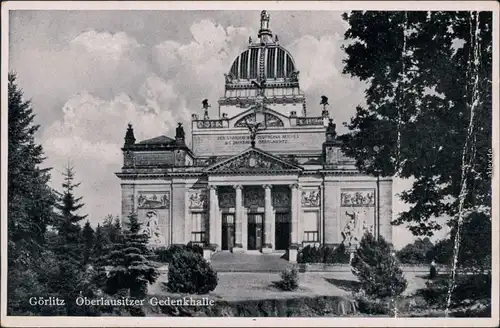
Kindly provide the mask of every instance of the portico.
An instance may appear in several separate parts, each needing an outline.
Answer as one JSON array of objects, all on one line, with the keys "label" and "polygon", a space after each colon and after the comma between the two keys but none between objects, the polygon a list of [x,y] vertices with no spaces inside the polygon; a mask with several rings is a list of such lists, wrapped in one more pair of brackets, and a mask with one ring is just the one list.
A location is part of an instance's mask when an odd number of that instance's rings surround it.
[{"label": "portico", "polygon": [[[209,244],[213,250],[240,252],[251,250],[256,250],[266,253],[277,251],[286,251],[290,245],[298,243],[298,218],[296,214],[300,205],[298,197],[298,184],[291,181],[287,185],[282,182],[263,183],[261,177],[255,177],[242,181],[240,176],[239,183],[231,184],[231,179],[221,182],[211,182],[210,186],[209,217],[208,223],[209,229]],[[222,199],[218,195],[223,195]]]}]

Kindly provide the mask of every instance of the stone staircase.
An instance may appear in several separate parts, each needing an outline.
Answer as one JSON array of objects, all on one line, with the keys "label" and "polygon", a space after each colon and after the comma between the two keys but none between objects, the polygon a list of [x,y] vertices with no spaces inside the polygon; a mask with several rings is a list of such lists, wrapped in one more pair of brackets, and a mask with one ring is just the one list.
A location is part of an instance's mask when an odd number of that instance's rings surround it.
[{"label": "stone staircase", "polygon": [[284,254],[262,254],[258,252],[252,253],[233,253],[226,251],[221,251],[212,255],[211,260],[212,267],[218,272],[280,272],[283,270],[292,266],[287,260],[282,258]]}]

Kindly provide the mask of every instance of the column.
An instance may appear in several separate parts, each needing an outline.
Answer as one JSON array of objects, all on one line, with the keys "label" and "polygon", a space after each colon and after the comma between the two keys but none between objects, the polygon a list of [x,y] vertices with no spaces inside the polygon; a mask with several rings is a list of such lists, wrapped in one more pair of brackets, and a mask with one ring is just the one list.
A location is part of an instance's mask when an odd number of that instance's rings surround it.
[{"label": "column", "polygon": [[291,190],[291,202],[292,200],[291,209],[292,220],[291,233],[291,243],[293,244],[297,244],[298,242],[297,236],[298,234],[298,215],[299,217],[298,208],[298,203],[299,199],[298,190],[298,184],[294,184],[290,186]]},{"label": "column", "polygon": [[298,247],[299,247],[297,239],[298,229],[298,215],[299,217],[298,208],[298,202],[300,201],[298,193],[298,184],[294,184],[290,186],[291,190],[291,202],[292,200],[291,209],[292,220],[291,225],[291,244],[289,248],[289,262],[293,263],[297,263],[297,259]]},{"label": "column", "polygon": [[319,219],[319,223],[318,232],[319,232],[318,237],[319,242],[322,246],[324,243],[324,209],[323,211],[324,205],[324,189],[323,185],[320,185],[320,210],[319,215],[320,215]]},{"label": "column", "polygon": [[243,223],[243,215],[242,192],[242,187],[243,186],[239,185],[234,186],[235,192],[235,244],[233,248],[233,252],[239,252],[243,251],[242,233]]},{"label": "column", "polygon": [[217,218],[216,195],[216,187],[214,186],[210,186],[209,189],[209,234],[210,246],[213,250],[217,249],[218,245],[217,244]]},{"label": "column", "polygon": [[271,185],[264,185],[265,193],[265,205],[264,228],[264,241],[262,249],[262,253],[268,253],[272,252],[273,245],[272,242],[272,226],[274,223],[274,219],[272,210]]}]

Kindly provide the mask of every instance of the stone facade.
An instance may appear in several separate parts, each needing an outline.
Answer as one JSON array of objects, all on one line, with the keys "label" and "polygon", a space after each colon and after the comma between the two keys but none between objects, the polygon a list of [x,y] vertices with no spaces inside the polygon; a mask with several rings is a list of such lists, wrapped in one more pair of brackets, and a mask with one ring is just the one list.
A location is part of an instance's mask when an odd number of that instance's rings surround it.
[{"label": "stone facade", "polygon": [[226,76],[226,92],[218,101],[218,117],[208,117],[209,101],[203,101],[202,113],[192,115],[191,130],[192,148],[186,145],[183,126],[179,124],[174,138],[163,136],[136,142],[132,126],[128,127],[123,148],[124,164],[117,176],[122,180],[122,216],[125,220],[132,213],[137,214],[155,246],[195,243],[212,250],[276,252],[290,250],[291,255],[305,245],[355,245],[366,230],[392,241],[392,179],[367,176],[357,171],[353,160],[344,155],[325,101],[322,115],[318,117],[307,116],[305,97],[300,91],[298,74],[291,54],[281,47],[270,31],[262,28],[268,25],[268,14],[263,14],[261,23],[260,42],[249,43],[247,50],[237,57]]}]

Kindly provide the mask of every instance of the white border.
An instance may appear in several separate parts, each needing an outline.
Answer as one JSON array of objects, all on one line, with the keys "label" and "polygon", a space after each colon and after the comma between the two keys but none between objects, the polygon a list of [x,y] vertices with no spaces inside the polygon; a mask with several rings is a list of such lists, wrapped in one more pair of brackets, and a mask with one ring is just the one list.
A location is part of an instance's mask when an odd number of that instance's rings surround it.
[{"label": "white border", "polygon": [[[499,288],[498,284],[499,262],[499,229],[498,212],[500,201],[499,196],[498,175],[500,171],[499,152],[499,92],[500,88],[499,79],[499,3],[494,1],[372,1],[286,2],[282,1],[268,2],[205,1],[201,2],[184,1],[170,2],[89,2],[81,1],[75,2],[29,1],[15,2],[2,2],[1,21],[2,25],[1,108],[1,129],[2,133],[1,150],[1,239],[1,322],[3,326],[17,327],[28,326],[51,327],[55,326],[90,327],[108,326],[113,327],[121,326],[125,327],[140,326],[156,327],[173,326],[183,327],[198,326],[214,327],[229,326],[254,327],[262,326],[293,327],[309,326],[326,327],[338,326],[351,327],[363,326],[368,327],[393,326],[420,327],[474,327],[497,326],[499,321]],[[329,11],[360,10],[476,10],[493,11],[493,124],[493,146],[492,221],[493,226],[492,269],[493,274],[492,297],[492,318],[375,318],[371,317],[357,318],[242,318],[237,317],[221,318],[191,318],[157,317],[138,318],[128,317],[6,317],[7,261],[6,257],[7,243],[7,139],[7,92],[9,28],[9,10],[151,10],[282,10],[286,10]]]}]

